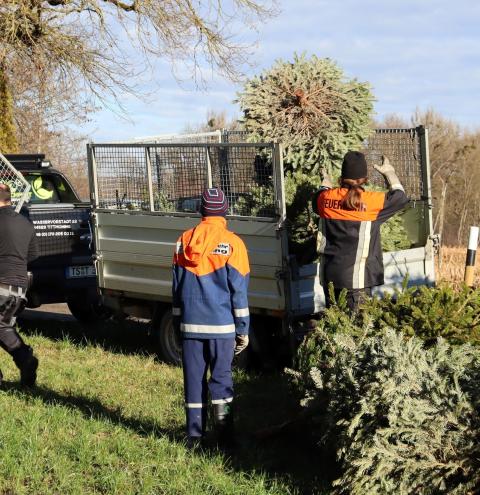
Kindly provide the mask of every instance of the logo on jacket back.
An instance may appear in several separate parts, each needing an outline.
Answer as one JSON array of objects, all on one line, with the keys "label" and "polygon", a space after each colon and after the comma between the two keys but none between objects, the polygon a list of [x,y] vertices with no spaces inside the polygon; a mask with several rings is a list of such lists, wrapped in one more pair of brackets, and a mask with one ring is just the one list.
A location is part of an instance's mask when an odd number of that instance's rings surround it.
[{"label": "logo on jacket back", "polygon": [[231,248],[229,243],[219,243],[217,247],[211,252],[211,254],[220,255],[226,255],[226,256],[230,255]]}]

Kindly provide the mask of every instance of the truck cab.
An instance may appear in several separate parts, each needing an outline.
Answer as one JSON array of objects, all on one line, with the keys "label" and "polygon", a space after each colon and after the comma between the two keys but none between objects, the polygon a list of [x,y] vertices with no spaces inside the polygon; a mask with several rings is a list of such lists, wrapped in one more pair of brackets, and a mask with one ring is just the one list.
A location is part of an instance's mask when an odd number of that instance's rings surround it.
[{"label": "truck cab", "polygon": [[[8,154],[4,156],[31,186],[29,196],[21,211],[33,223],[36,232],[40,255],[29,267],[33,277],[28,293],[28,307],[34,308],[44,304],[66,302],[73,315],[82,322],[92,321],[99,312],[95,273],[92,256],[92,239],[90,221],[91,208],[89,203],[81,200],[70,182],[64,174],[53,167],[43,154]],[[18,193],[12,188],[12,196]]]}]

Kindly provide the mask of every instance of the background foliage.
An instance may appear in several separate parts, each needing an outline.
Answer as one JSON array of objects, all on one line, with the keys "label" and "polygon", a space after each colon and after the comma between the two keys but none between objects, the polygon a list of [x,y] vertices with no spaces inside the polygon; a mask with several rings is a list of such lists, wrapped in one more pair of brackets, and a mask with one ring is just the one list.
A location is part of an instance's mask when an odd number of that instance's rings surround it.
[{"label": "background foliage", "polygon": [[480,393],[480,289],[461,288],[457,292],[447,285],[436,288],[425,287],[405,289],[392,296],[367,301],[360,313],[351,316],[345,309],[345,294],[341,294],[336,304],[326,310],[316,328],[299,348],[293,382],[304,397],[303,404],[315,427],[310,429],[327,455],[336,455],[339,462],[339,473],[334,492],[340,494],[477,493],[480,488]]},{"label": "background foliage", "polygon": [[403,334],[388,329],[381,335],[358,339],[340,332],[331,339],[331,354],[310,371],[311,387],[306,402],[321,418],[321,443],[335,449],[341,465],[341,476],[334,483],[334,493],[355,495],[395,493],[400,495],[413,493],[432,494],[459,494],[476,493],[480,487],[480,418],[479,414],[480,392],[477,385],[480,377],[480,350],[469,345],[451,346],[441,339],[428,349],[424,348],[423,341],[415,337],[405,338]]}]

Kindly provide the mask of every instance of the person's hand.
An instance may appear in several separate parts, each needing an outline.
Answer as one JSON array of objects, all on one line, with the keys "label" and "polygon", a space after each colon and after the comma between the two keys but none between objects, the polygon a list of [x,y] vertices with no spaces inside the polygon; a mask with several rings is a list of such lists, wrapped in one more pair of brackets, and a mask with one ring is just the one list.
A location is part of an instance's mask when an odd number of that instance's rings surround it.
[{"label": "person's hand", "polygon": [[249,339],[248,335],[242,335],[238,334],[235,338],[235,343],[234,354],[237,355],[241,353],[248,345],[249,343]]},{"label": "person's hand", "polygon": [[377,164],[373,167],[383,175],[387,175],[392,172],[395,173],[395,169],[394,168],[391,164],[389,160],[386,156],[382,155],[382,164],[380,165]]},{"label": "person's hand", "polygon": [[324,170],[323,173],[323,179],[322,177],[321,187],[326,188],[333,188],[333,184],[330,176],[328,172],[329,171]]},{"label": "person's hand", "polygon": [[394,168],[391,164],[389,160],[386,156],[382,155],[382,165],[374,165],[374,168],[382,174],[386,180],[389,185],[391,190],[395,190],[396,189],[404,191],[403,186],[402,186]]}]

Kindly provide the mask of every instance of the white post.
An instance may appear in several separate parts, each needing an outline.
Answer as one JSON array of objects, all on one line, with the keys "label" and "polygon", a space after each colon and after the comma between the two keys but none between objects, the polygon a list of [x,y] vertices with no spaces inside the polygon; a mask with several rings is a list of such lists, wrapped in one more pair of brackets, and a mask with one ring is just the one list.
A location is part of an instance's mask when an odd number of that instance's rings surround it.
[{"label": "white post", "polygon": [[478,245],[479,233],[479,226],[471,226],[470,229],[466,260],[465,270],[464,281],[467,286],[472,287],[474,282],[474,277],[475,263],[476,253]]}]

